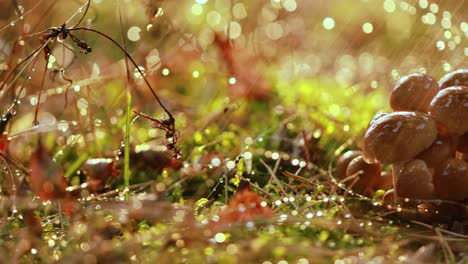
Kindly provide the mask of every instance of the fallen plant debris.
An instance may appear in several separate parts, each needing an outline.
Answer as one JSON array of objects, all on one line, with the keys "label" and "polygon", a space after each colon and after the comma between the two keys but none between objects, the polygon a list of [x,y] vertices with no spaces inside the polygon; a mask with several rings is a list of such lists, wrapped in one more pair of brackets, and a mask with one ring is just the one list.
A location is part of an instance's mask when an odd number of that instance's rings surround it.
[{"label": "fallen plant debris", "polygon": [[287,0],[273,1],[140,0],[136,1],[87,0],[71,1],[0,1],[0,263],[336,263],[468,263],[468,81],[466,41],[468,26],[463,11],[468,9],[466,1],[412,1],[395,0],[359,1],[340,0],[324,1]]}]

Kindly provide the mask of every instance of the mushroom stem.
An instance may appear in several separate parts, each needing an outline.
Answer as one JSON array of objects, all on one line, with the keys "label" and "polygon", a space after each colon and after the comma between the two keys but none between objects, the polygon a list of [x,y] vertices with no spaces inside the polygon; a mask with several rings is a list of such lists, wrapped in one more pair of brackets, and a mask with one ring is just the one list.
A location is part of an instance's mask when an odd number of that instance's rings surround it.
[{"label": "mushroom stem", "polygon": [[395,189],[393,188],[391,189],[386,191],[383,195],[381,199],[383,201],[385,201],[386,197],[391,194],[394,194],[395,193]]},{"label": "mushroom stem", "polygon": [[398,194],[396,186],[397,186],[397,183],[400,173],[404,166],[405,162],[395,162],[397,163],[392,164],[392,169],[393,187],[394,201],[395,205],[397,204],[398,200]]}]

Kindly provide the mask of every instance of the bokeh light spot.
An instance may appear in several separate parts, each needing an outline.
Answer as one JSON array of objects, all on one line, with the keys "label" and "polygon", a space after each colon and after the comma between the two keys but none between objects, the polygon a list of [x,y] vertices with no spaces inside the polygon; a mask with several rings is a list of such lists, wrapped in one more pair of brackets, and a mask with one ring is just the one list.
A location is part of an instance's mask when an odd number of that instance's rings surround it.
[{"label": "bokeh light spot", "polygon": [[130,27],[127,33],[127,38],[131,41],[135,42],[139,40],[140,40],[141,36],[140,35],[141,30],[140,28],[136,26],[131,26],[133,27]]},{"label": "bokeh light spot", "polygon": [[372,33],[373,29],[373,25],[371,23],[367,22],[363,24],[362,29],[364,33],[368,34]]},{"label": "bokeh light spot", "polygon": [[335,23],[334,19],[330,17],[326,17],[323,21],[322,23],[323,27],[327,30],[330,30],[334,28],[335,27]]}]

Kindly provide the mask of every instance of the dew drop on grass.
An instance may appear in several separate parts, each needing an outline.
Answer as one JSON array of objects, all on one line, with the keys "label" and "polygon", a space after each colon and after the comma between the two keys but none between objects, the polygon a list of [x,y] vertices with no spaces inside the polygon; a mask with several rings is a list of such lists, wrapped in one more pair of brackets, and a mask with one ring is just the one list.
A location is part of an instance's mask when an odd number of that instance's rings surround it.
[{"label": "dew drop on grass", "polygon": [[97,118],[94,122],[95,126],[99,127],[100,125],[101,127],[102,121],[103,120],[98,119]]},{"label": "dew drop on grass", "polygon": [[235,162],[230,160],[226,163],[227,170],[228,169],[230,170],[235,168]]},{"label": "dew drop on grass", "polygon": [[228,82],[229,82],[230,85],[232,85],[236,84],[236,78],[234,77],[230,77]]},{"label": "dew drop on grass", "polygon": [[61,122],[60,120],[57,126],[57,128],[58,130],[63,132],[67,132],[69,128],[69,125],[67,121],[62,120]]},{"label": "dew drop on grass", "polygon": [[162,16],[164,13],[164,12],[163,8],[158,8],[157,11],[154,16],[155,18],[158,17]]},{"label": "dew drop on grass", "polygon": [[371,23],[367,22],[363,24],[362,29],[364,33],[369,34],[373,32],[373,25]]},{"label": "dew drop on grass", "polygon": [[217,167],[221,165],[221,160],[218,158],[214,158],[211,160],[211,164],[213,167]]},{"label": "dew drop on grass", "polygon": [[445,49],[445,42],[441,40],[440,40],[438,41],[437,41],[436,45],[438,49],[442,51],[443,50]]},{"label": "dew drop on grass", "polygon": [[38,97],[34,96],[30,98],[30,104],[34,106],[37,105],[37,98]]}]

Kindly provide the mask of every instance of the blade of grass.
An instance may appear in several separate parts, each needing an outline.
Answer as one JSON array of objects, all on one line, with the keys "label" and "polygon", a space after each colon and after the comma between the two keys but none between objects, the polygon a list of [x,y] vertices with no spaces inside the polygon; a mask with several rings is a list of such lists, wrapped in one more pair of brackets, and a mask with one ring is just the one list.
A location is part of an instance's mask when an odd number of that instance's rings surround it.
[{"label": "blade of grass", "polygon": [[[126,114],[125,127],[124,148],[124,183],[126,190],[129,188],[130,184],[130,137],[131,115],[132,111],[131,106],[131,96],[130,89],[127,89],[126,94]],[[129,194],[127,190],[125,193],[126,200],[128,200],[128,198]]]},{"label": "blade of grass", "polygon": [[[131,115],[132,111],[131,106],[131,95],[130,84],[131,80],[129,67],[128,60],[128,56],[125,56],[125,62],[127,79],[126,88],[126,116],[125,125],[124,148],[124,175],[125,197],[126,201],[130,200],[129,199],[130,173],[131,173],[130,168],[130,127],[132,122],[131,119]],[[121,29],[121,35],[122,39],[123,47],[126,51],[126,45],[125,36],[123,32],[123,25],[122,16],[121,3],[119,0],[119,22]],[[141,73],[142,77],[144,75]]]},{"label": "blade of grass", "polygon": [[88,153],[84,153],[76,160],[66,172],[65,174],[65,178],[70,178],[81,166],[87,159],[89,156],[89,154]]}]

